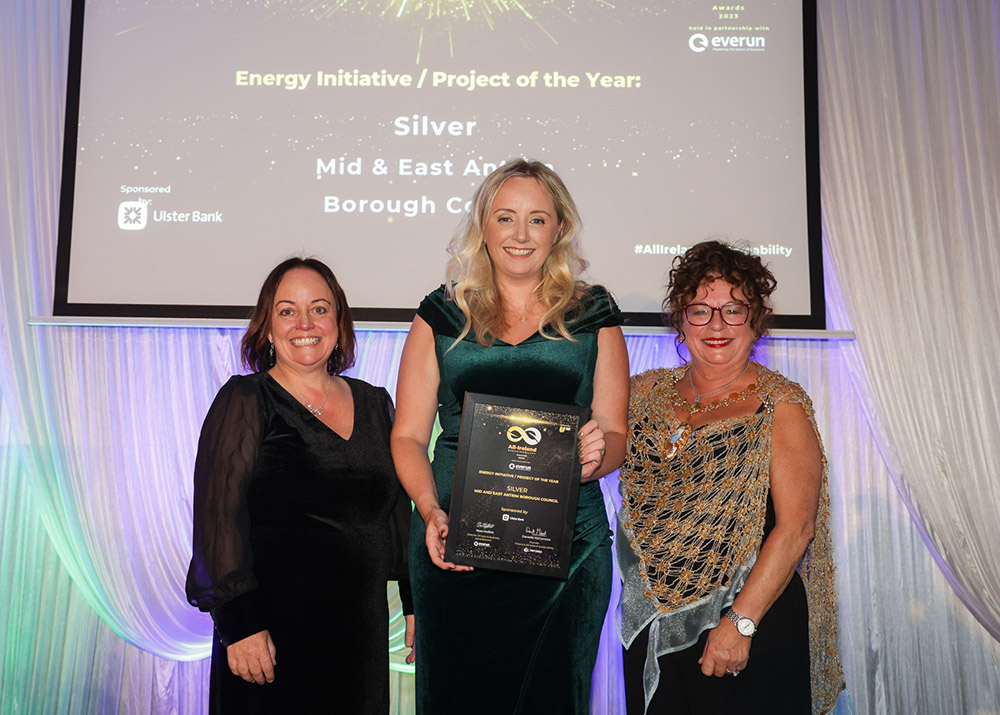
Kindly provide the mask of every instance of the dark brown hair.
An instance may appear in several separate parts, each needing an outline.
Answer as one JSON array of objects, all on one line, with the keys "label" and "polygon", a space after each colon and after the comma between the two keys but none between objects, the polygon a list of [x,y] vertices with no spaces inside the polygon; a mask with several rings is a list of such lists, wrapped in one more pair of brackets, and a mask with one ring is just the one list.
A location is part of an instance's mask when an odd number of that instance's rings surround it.
[{"label": "dark brown hair", "polygon": [[717,240],[708,240],[699,243],[687,250],[685,254],[674,259],[669,275],[667,294],[663,301],[664,322],[677,331],[676,344],[684,341],[684,307],[694,300],[699,289],[704,283],[716,279],[722,279],[742,292],[750,307],[750,325],[756,340],[766,334],[772,322],[772,310],[769,299],[776,286],[776,281],[773,275],[758,257]]},{"label": "dark brown hair", "polygon": [[288,271],[298,268],[305,268],[314,271],[326,281],[332,293],[338,326],[338,345],[328,359],[327,370],[329,374],[338,374],[354,365],[356,341],[350,309],[344,292],[332,271],[326,264],[315,258],[292,257],[280,263],[269,273],[260,290],[256,305],[250,315],[250,322],[241,342],[241,359],[244,366],[255,373],[270,369],[275,363],[268,337],[271,327],[271,318],[278,286]]}]

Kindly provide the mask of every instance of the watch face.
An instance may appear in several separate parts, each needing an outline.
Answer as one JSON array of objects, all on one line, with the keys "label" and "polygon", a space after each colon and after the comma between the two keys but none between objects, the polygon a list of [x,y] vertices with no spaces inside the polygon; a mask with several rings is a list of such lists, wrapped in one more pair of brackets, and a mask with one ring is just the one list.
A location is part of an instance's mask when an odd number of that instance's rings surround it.
[{"label": "watch face", "polygon": [[753,621],[748,618],[740,618],[736,625],[740,634],[744,636],[752,636],[755,632],[756,629]]}]

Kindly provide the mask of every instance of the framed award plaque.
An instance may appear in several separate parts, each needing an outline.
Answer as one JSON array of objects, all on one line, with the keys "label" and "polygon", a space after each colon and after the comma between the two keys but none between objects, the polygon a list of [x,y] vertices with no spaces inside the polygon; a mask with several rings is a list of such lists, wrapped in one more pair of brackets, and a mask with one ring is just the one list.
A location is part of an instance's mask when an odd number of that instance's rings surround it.
[{"label": "framed award plaque", "polygon": [[465,396],[450,509],[450,527],[446,545],[446,560],[465,565],[564,578],[568,575],[581,473],[578,450],[580,428],[589,418],[589,408],[472,393]]}]

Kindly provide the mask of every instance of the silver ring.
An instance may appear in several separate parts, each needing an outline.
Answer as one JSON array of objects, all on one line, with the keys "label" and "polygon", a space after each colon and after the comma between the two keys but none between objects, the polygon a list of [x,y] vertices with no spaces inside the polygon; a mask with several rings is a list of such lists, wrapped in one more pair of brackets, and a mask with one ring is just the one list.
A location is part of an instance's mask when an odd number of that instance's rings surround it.
[{"label": "silver ring", "polygon": [[738,676],[740,671],[736,671],[727,669],[726,673],[735,677]]}]

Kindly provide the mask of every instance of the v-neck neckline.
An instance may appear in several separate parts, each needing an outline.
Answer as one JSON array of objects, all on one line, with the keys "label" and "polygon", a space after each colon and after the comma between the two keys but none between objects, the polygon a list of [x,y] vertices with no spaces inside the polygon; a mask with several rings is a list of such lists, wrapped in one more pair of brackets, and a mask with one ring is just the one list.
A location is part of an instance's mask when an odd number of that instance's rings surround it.
[{"label": "v-neck neckline", "polygon": [[349,378],[343,378],[349,389],[351,397],[352,407],[351,431],[349,435],[345,437],[308,410],[302,403],[268,372],[266,377],[273,382],[289,400],[290,400],[301,410],[317,421],[321,426],[345,442],[349,442],[356,430],[357,414],[357,401],[355,398],[354,386]]},{"label": "v-neck neckline", "polygon": [[509,342],[498,337],[496,341],[510,347],[516,347],[522,345],[533,338],[541,332],[537,329],[535,331],[526,337],[522,340],[518,342],[514,343]]}]

